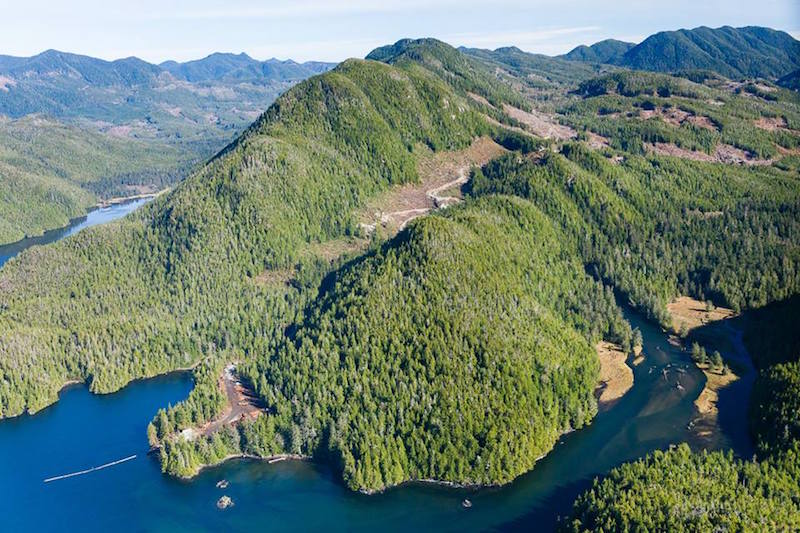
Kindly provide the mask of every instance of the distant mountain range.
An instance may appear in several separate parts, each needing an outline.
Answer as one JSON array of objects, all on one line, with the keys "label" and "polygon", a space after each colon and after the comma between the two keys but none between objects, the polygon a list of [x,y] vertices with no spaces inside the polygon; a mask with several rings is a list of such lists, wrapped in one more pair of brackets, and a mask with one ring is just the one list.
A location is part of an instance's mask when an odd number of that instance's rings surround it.
[{"label": "distant mountain range", "polygon": [[275,59],[260,62],[244,54],[213,54],[203,59],[184,63],[167,62],[157,66],[134,57],[110,61],[52,50],[30,57],[0,56],[0,245],[65,224],[101,199],[162,189],[183,178],[192,166],[218,151],[263,113],[277,96],[297,82],[332,68],[330,63],[282,61]]},{"label": "distant mountain range", "polygon": [[214,53],[202,59],[180,63],[173,61],[167,61],[158,65],[163,69],[179,79],[191,82],[227,80],[235,81],[256,80],[287,81],[304,79],[312,75],[322,73],[332,68],[336,63],[314,62],[298,63],[292,60],[282,61],[274,58],[264,61],[255,60],[246,54]]},{"label": "distant mountain range", "polygon": [[312,62],[300,63],[290,60],[282,61],[274,58],[264,61],[257,61],[246,54],[214,53],[204,58],[181,63],[174,61],[166,61],[158,65],[152,64],[135,57],[108,61],[92,57],[53,50],[48,50],[37,55],[29,57],[20,57],[0,55],[0,74],[14,78],[37,78],[43,76],[64,75],[76,81],[80,80],[93,85],[113,86],[117,85],[130,86],[158,83],[166,72],[177,80],[195,82],[228,80],[243,81],[296,81],[331,69],[336,63]]},{"label": "distant mountain range", "polygon": [[636,44],[612,39],[606,39],[590,46],[580,45],[561,57],[568,60],[598,63],[612,63],[619,59],[628,51],[636,46]]},{"label": "distant mountain range", "polygon": [[258,61],[244,54],[213,54],[203,59],[181,63],[171,61],[155,65],[134,57],[110,61],[53,50],[49,50],[31,57],[0,56],[0,95],[0,113],[14,118],[33,113],[45,113],[56,117],[78,116],[117,123],[121,118],[119,104],[124,103],[127,110],[145,107],[144,102],[155,101],[171,106],[173,116],[179,104],[171,101],[177,92],[190,93],[193,99],[238,100],[245,109],[253,99],[258,101],[258,112],[262,111],[275,96],[290,84],[330,69],[335,64],[318,62],[299,63],[274,59]]},{"label": "distant mountain range", "polygon": [[610,64],[640,70],[671,72],[683,70],[709,70],[730,78],[759,77],[774,80],[785,76],[800,68],[800,42],[787,33],[767,28],[753,26],[740,28],[726,27],[717,28],[699,27],[695,29],[659,32],[636,44],[613,40],[604,40],[590,46],[581,45],[561,57],[568,60]]}]

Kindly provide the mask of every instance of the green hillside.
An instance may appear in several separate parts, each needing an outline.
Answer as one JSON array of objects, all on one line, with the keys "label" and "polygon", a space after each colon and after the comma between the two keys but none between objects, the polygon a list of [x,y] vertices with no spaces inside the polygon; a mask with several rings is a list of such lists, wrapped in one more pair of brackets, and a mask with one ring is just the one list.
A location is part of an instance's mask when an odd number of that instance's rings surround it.
[{"label": "green hillside", "polygon": [[66,225],[71,219],[82,215],[101,198],[128,195],[143,191],[153,192],[175,182],[192,162],[175,148],[158,143],[124,140],[99,133],[92,132],[39,116],[31,116],[15,120],[0,119],[0,244],[11,242],[54,228]]},{"label": "green hillside", "polygon": [[797,174],[776,169],[730,167],[666,158],[629,156],[618,164],[578,144],[564,146],[563,154],[523,160],[510,156],[494,161],[477,173],[471,185],[473,194],[516,194],[532,200],[561,224],[581,246],[584,261],[650,316],[668,325],[665,306],[675,295],[686,294],[721,302],[738,309],[757,307],[785,298],[800,291],[800,282],[795,265],[800,265],[800,241],[797,237],[800,199]]},{"label": "green hillside", "polygon": [[[750,84],[743,85],[732,91],[721,86],[725,81],[710,78],[704,83],[696,83],[684,78],[655,73],[622,71],[582,82],[575,91],[583,98],[563,104],[559,110],[565,122],[579,131],[589,131],[604,137],[612,148],[643,154],[653,151],[654,144],[665,144],[711,156],[706,158],[690,153],[684,155],[703,160],[726,162],[736,159],[746,162],[751,159],[779,160],[800,144],[800,109],[796,93],[777,89],[767,93]],[[757,127],[763,121],[776,122],[786,126],[774,128]],[[741,151],[730,150],[729,146]]]},{"label": "green hillside", "polygon": [[193,164],[207,159],[257,118],[278,94],[300,80],[332,67],[324,63],[301,64],[272,60],[264,62],[229,54],[215,54],[199,61],[156,66],[134,58],[109,61],[51,50],[29,58],[0,56],[0,202],[0,245],[67,224],[70,219],[81,215],[100,199],[160,190],[186,176]]},{"label": "green hillside", "polygon": [[649,37],[642,42],[626,50],[627,43],[603,41],[591,47],[578,47],[564,57],[571,60],[597,62],[606,62],[632,69],[668,72],[697,69],[709,70],[733,79],[756,77],[774,80],[795,71],[800,65],[800,43],[785,32],[754,26],[735,28],[726,26],[714,29],[706,27],[660,32]]},{"label": "green hillside", "polygon": [[214,53],[202,59],[180,63],[173,61],[161,62],[160,67],[179,79],[191,82],[204,82],[226,80],[250,81],[263,83],[273,81],[298,81],[329,70],[335,64],[320,62],[297,63],[291,60],[282,61],[275,59],[264,61],[255,60],[246,54]]},{"label": "green hillside", "polygon": [[[526,201],[498,197],[477,201],[419,221],[381,249],[336,273],[330,288],[311,304],[291,343],[276,356],[259,357],[247,373],[279,417],[278,428],[298,429],[303,438],[287,451],[311,454],[324,444],[343,466],[345,481],[352,489],[377,490],[411,479],[434,479],[471,484],[502,484],[532,468],[537,458],[550,450],[562,432],[588,424],[596,410],[593,394],[598,370],[592,341],[629,335],[610,294],[585,274],[574,248],[553,223]],[[301,406],[292,400],[303,397]]]},{"label": "green hillside", "polygon": [[740,531],[793,531],[800,528],[800,507],[797,500],[797,481],[800,477],[800,450],[795,450],[781,460],[758,463],[741,461],[721,452],[692,453],[686,444],[665,452],[656,452],[644,459],[615,468],[604,480],[595,482],[594,487],[576,501],[573,517],[562,525],[562,531],[584,532],[593,531],[708,531],[717,530]]},{"label": "green hillside", "polygon": [[[287,92],[237,141],[174,191],[123,221],[93,229],[49,247],[32,249],[6,264],[0,274],[2,293],[0,367],[6,379],[0,393],[3,416],[38,409],[56,400],[56,391],[69,379],[87,380],[94,391],[114,391],[134,378],[153,375],[196,362],[209,353],[209,347],[246,349],[259,339],[253,333],[270,329],[271,307],[284,299],[283,294],[273,298],[250,279],[266,269],[292,266],[303,244],[347,235],[357,229],[352,210],[389,185],[416,180],[415,145],[443,149],[463,147],[487,127],[465,98],[459,97],[439,78],[419,68],[397,69],[381,63],[352,60],[329,73],[304,82]],[[37,371],[18,372],[23,366]]]},{"label": "green hillside", "polygon": [[583,45],[578,46],[566,54],[560,56],[567,60],[597,63],[615,63],[627,52],[637,45],[613,39],[607,39],[589,46]]},{"label": "green hillside", "polygon": [[[69,380],[86,381],[94,393],[115,391],[133,379],[194,366],[195,388],[186,401],[158,413],[147,431],[166,472],[186,477],[237,452],[260,456],[284,453],[311,455],[338,468],[349,488],[371,492],[411,479],[436,479],[461,484],[502,484],[532,468],[565,431],[588,424],[594,416],[597,366],[593,343],[604,338],[630,349],[632,334],[615,301],[615,292],[657,322],[667,324],[665,304],[680,293],[747,311],[800,294],[800,192],[797,157],[797,95],[762,83],[724,85],[724,80],[619,71],[595,78],[598,67],[582,65],[541,85],[525,72],[558,68],[515,51],[462,53],[437,40],[403,40],[300,83],[285,93],[235,141],[171,191],[122,221],[90,229],[51,246],[28,249],[0,271],[0,416],[37,410],[57,400],[57,390]],[[464,203],[416,220],[385,243],[380,225],[366,230],[358,214],[386,192],[413,191],[423,159],[468,147],[480,136],[491,136],[511,152],[472,171]],[[235,360],[241,377],[267,407],[262,417],[207,435],[185,437],[182,431],[211,421],[225,405],[217,380],[224,365]],[[721,456],[667,456],[678,472],[709,467],[726,479],[775,469],[791,477],[796,460],[783,453],[763,456],[755,467]],[[768,419],[794,423],[790,413],[796,366],[762,376],[776,384]],[[765,494],[739,494],[731,508],[769,509],[783,498],[784,478]],[[567,142],[543,141],[525,133],[531,119],[573,129],[576,136]],[[722,147],[751,152],[738,164],[692,159]],[[738,495],[739,490],[710,481],[709,490]],[[505,115],[504,104],[516,107],[518,120]],[[533,108],[547,100],[547,115]]]},{"label": "green hillside", "polygon": [[550,88],[573,84],[595,76],[608,68],[536,54],[528,53],[514,47],[506,47],[494,50],[470,49],[461,49],[464,54],[479,60],[494,70],[499,69],[509,72],[518,78],[535,87]]},{"label": "green hillside", "polygon": [[800,70],[795,70],[777,80],[777,84],[786,88],[797,91],[800,90]]},{"label": "green hillside", "polygon": [[498,106],[505,102],[527,109],[529,105],[520,95],[503,84],[498,83],[490,68],[442,42],[435,39],[403,39],[394,44],[378,48],[370,53],[366,58],[406,68],[416,68],[423,67],[437,75],[447,83],[461,92],[468,91],[485,98],[493,105]]}]

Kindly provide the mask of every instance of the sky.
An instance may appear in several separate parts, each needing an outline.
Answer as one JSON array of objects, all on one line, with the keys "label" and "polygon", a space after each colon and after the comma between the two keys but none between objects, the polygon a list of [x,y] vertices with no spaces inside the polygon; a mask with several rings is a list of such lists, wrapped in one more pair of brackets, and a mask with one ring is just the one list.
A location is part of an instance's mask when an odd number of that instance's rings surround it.
[{"label": "sky", "polygon": [[135,56],[156,63],[169,59],[184,61],[203,57],[213,52],[245,52],[257,59],[276,57],[281,59],[338,61],[351,57],[362,57],[376,47],[407,37],[436,37],[454,45],[488,48],[513,45],[527,51],[552,55],[563,53],[580,44],[589,44],[610,37],[637,43],[656,31],[701,27],[760,25],[785,30],[800,39],[800,0],[677,0],[654,2],[643,1],[559,0],[270,0],[266,1],[238,0],[24,0],[0,0],[0,54],[29,56],[50,48],[108,59]]}]

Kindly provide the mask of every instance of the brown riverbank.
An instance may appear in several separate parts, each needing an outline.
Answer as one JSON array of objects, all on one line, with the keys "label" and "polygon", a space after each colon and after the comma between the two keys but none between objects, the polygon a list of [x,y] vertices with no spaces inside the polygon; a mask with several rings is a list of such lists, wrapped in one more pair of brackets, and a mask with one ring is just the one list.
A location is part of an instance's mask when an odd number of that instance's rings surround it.
[{"label": "brown riverbank", "polygon": [[[677,298],[666,307],[672,319],[674,333],[689,335],[702,328],[703,332],[701,344],[710,352],[712,347],[720,350],[729,345],[731,331],[729,327],[723,327],[722,322],[736,316],[732,309],[714,306],[686,296],[682,296]],[[718,429],[718,405],[720,391],[724,389],[740,379],[735,367],[712,368],[712,364],[695,362],[696,367],[702,371],[706,379],[704,388],[693,402],[698,415],[691,425],[694,433],[702,441],[711,441]],[[674,335],[670,337],[683,349],[687,349],[685,340]]]},{"label": "brown riverbank", "polygon": [[606,409],[630,390],[633,385],[634,379],[633,370],[626,364],[627,356],[621,346],[605,341],[601,341],[595,346],[600,364],[600,382],[596,391],[601,409]]}]

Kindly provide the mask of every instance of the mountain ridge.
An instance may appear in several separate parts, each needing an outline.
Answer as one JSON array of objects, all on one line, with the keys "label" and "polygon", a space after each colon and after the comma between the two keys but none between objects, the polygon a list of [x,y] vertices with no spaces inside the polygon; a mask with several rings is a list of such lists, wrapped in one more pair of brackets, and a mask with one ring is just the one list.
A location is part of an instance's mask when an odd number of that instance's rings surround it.
[{"label": "mountain ridge", "polygon": [[[739,104],[747,111],[741,130],[756,130],[755,119],[776,118],[785,90],[762,101],[659,74],[632,72],[590,84],[605,89],[580,95],[563,91],[553,117],[575,127],[576,139],[555,145],[533,138],[521,120],[508,130],[499,122],[507,103],[534,108],[523,91],[529,78],[501,74],[497,61],[525,59],[509,47],[485,63],[434,39],[402,40],[300,83],[285,93],[240,136],[174,189],[126,219],[18,255],[0,271],[0,415],[10,416],[55,402],[61,384],[74,380],[87,382],[93,392],[113,392],[131,380],[197,364],[195,387],[187,401],[159,414],[147,431],[166,472],[186,477],[237,454],[267,457],[279,452],[330,458],[350,488],[371,492],[414,478],[460,483],[503,484],[533,467],[565,431],[585,425],[594,417],[597,366],[592,340],[616,340],[629,353],[633,336],[616,303],[615,288],[664,326],[664,303],[679,292],[748,309],[800,291],[796,171],[785,165],[721,165],[648,153],[643,142],[687,141],[685,146],[712,148],[721,140],[707,128],[678,126],[646,114],[680,105],[699,116],[722,112],[732,123]],[[379,225],[365,228],[357,214],[382,193],[419,180],[424,156],[463,149],[484,135],[501,143],[512,135],[511,152],[473,171],[464,202],[411,223],[386,241]],[[183,430],[200,427],[220,412],[219,367],[236,360],[242,380],[266,405],[260,417],[193,440]],[[799,148],[793,133],[750,133],[774,152]],[[781,125],[797,131],[794,110]],[[539,58],[529,58],[518,72],[530,71]],[[334,251],[354,244],[352,256]],[[578,65],[582,76],[596,67]],[[559,59],[539,67],[567,64]]]},{"label": "mountain ridge", "polygon": [[585,45],[579,45],[566,54],[557,57],[568,60],[589,62],[604,63],[614,62],[619,56],[623,55],[637,44],[614,39],[605,39],[589,46]]},{"label": "mountain ridge", "polygon": [[632,69],[671,72],[683,70],[710,70],[729,78],[761,77],[774,80],[797,70],[800,65],[800,42],[786,32],[758,26],[748,26],[737,28],[726,26],[715,28],[702,26],[694,28],[658,32],[626,50],[620,45],[609,46],[609,40],[598,42],[591,46],[580,46],[561,57],[571,60],[607,63]]},{"label": "mountain ridge", "polygon": [[[271,79],[299,79],[328,70],[337,63],[316,61],[298,62],[291,59],[283,60],[272,58],[262,61],[254,59],[244,52],[238,54],[223,52],[214,52],[203,58],[181,62],[169,59],[159,63],[151,63],[135,56],[106,60],[87,55],[49,49],[31,56],[22,56],[0,55],[0,74],[11,75],[28,75],[32,73],[51,72],[78,73],[90,82],[109,84],[114,81],[119,82],[141,82],[151,81],[164,73],[168,73],[183,81],[200,81],[219,80],[243,68],[267,65],[279,65],[291,72],[291,68],[295,67],[298,75],[294,77],[285,76]],[[257,78],[258,70],[251,70],[252,78]],[[98,77],[104,68],[106,72],[104,77]]]}]

